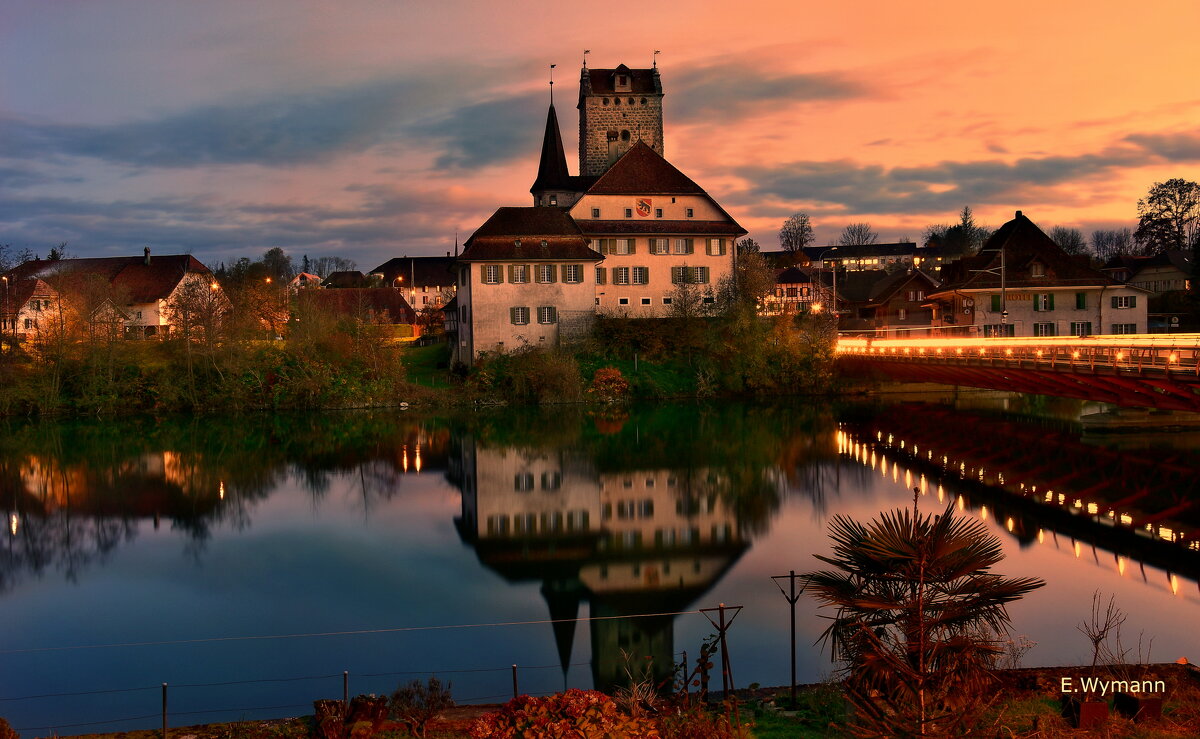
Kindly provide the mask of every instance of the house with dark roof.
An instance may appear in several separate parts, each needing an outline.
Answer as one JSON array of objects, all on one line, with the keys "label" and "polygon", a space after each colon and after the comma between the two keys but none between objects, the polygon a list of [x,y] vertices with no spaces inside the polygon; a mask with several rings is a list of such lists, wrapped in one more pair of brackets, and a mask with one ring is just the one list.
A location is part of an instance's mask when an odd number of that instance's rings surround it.
[{"label": "house with dark roof", "polygon": [[909,267],[922,264],[927,250],[920,248],[914,242],[897,242],[860,245],[830,245],[805,247],[803,251],[808,260],[815,266],[825,269],[829,269],[835,266],[844,271],[888,269],[887,270],[905,269]]},{"label": "house with dark roof", "polygon": [[347,271],[339,271],[331,272],[321,283],[322,288],[343,289],[364,288],[369,286],[368,277],[361,272],[356,270],[351,270]]},{"label": "house with dark roof", "polygon": [[1148,291],[1148,333],[1170,333],[1195,330],[1189,296],[1194,267],[1192,254],[1185,250],[1170,250],[1151,256],[1116,256],[1100,268],[1102,272],[1116,280]]},{"label": "house with dark roof", "polygon": [[604,258],[591,249],[575,221],[560,207],[500,207],[466,242],[457,264],[458,335],[454,354],[456,360],[470,366],[481,352],[513,351],[527,346],[550,347],[585,337],[595,316],[595,264]]},{"label": "house with dark roof", "polygon": [[940,282],[920,269],[853,271],[845,274],[839,287],[839,304],[843,305],[840,326],[844,331],[865,333],[880,338],[905,338],[927,336],[932,333],[933,313],[928,297],[937,290]]},{"label": "house with dark roof", "polygon": [[1147,331],[1147,290],[1120,283],[1090,266],[1086,255],[1068,255],[1019,210],[1013,219],[1003,225],[987,240],[978,254],[965,257],[942,268],[940,287],[929,296],[934,313],[933,323],[942,333],[990,336],[1043,336],[1142,333]]},{"label": "house with dark roof", "polygon": [[381,287],[400,290],[414,310],[438,310],[453,297],[455,288],[455,259],[448,254],[444,257],[436,256],[410,257],[406,256],[390,259],[369,272],[369,276],[375,284]]},{"label": "house with dark roof", "polygon": [[772,315],[806,313],[812,311],[818,312],[825,309],[829,302],[829,290],[820,284],[813,276],[814,272],[797,266],[774,270],[775,284],[773,291],[761,299],[760,315]]},{"label": "house with dark roof", "polygon": [[[96,302],[100,296],[128,318],[125,323],[126,336],[148,337],[165,334],[175,323],[172,306],[176,299],[190,290],[198,290],[216,295],[224,307],[228,305],[212,272],[194,257],[188,254],[153,256],[148,246],[142,256],[67,259],[57,260],[32,260],[16,267],[8,275],[15,281],[36,278],[50,284],[65,302],[87,293],[89,302]],[[107,295],[95,295],[97,288],[103,288]]]}]

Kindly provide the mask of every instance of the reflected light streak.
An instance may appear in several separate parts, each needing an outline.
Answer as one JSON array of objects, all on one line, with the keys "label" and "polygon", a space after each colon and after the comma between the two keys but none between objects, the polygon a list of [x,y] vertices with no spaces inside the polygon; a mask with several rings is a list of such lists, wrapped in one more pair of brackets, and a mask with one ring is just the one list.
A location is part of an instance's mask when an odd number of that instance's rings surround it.
[{"label": "reflected light streak", "polygon": [[11,535],[15,536],[18,532],[20,523],[19,516],[16,512],[10,514],[9,528]]}]

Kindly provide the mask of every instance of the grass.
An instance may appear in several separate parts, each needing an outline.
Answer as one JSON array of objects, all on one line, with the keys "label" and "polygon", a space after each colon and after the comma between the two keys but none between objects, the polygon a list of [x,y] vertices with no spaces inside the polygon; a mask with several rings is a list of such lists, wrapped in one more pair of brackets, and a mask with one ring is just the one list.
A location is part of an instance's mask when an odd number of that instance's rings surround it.
[{"label": "grass", "polygon": [[636,368],[632,360],[602,358],[592,355],[579,355],[577,359],[586,384],[598,368],[606,367],[616,367],[630,384],[631,393],[635,397],[653,398],[691,396],[696,393],[696,371],[683,362],[656,363],[638,360]]},{"label": "grass", "polygon": [[426,346],[408,346],[403,351],[403,363],[407,372],[407,380],[414,384],[436,388],[446,388],[450,386],[448,379],[448,371],[450,360],[450,349],[447,344],[440,342]]}]

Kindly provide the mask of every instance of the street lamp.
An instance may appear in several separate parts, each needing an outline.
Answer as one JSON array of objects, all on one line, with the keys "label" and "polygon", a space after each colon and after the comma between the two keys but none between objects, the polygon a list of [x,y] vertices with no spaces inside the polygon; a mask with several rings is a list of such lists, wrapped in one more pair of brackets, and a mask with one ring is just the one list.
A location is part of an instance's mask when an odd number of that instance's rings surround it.
[{"label": "street lamp", "polygon": [[1001,336],[1007,336],[1007,326],[1008,313],[1006,305],[1006,274],[1005,251],[1003,244],[1000,245],[1000,264],[999,268],[992,268],[972,270],[970,272],[986,273],[1000,276],[1001,300]]}]

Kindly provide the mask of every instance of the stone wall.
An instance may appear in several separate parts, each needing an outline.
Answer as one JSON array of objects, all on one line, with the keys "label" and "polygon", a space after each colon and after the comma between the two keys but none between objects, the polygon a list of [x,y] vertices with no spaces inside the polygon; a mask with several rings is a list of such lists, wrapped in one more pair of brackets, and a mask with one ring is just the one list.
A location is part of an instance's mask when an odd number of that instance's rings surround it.
[{"label": "stone wall", "polygon": [[592,176],[603,174],[616,159],[638,140],[645,141],[654,151],[665,157],[663,139],[662,94],[613,93],[606,95],[584,96],[580,105],[580,117],[579,154],[581,175]]}]

